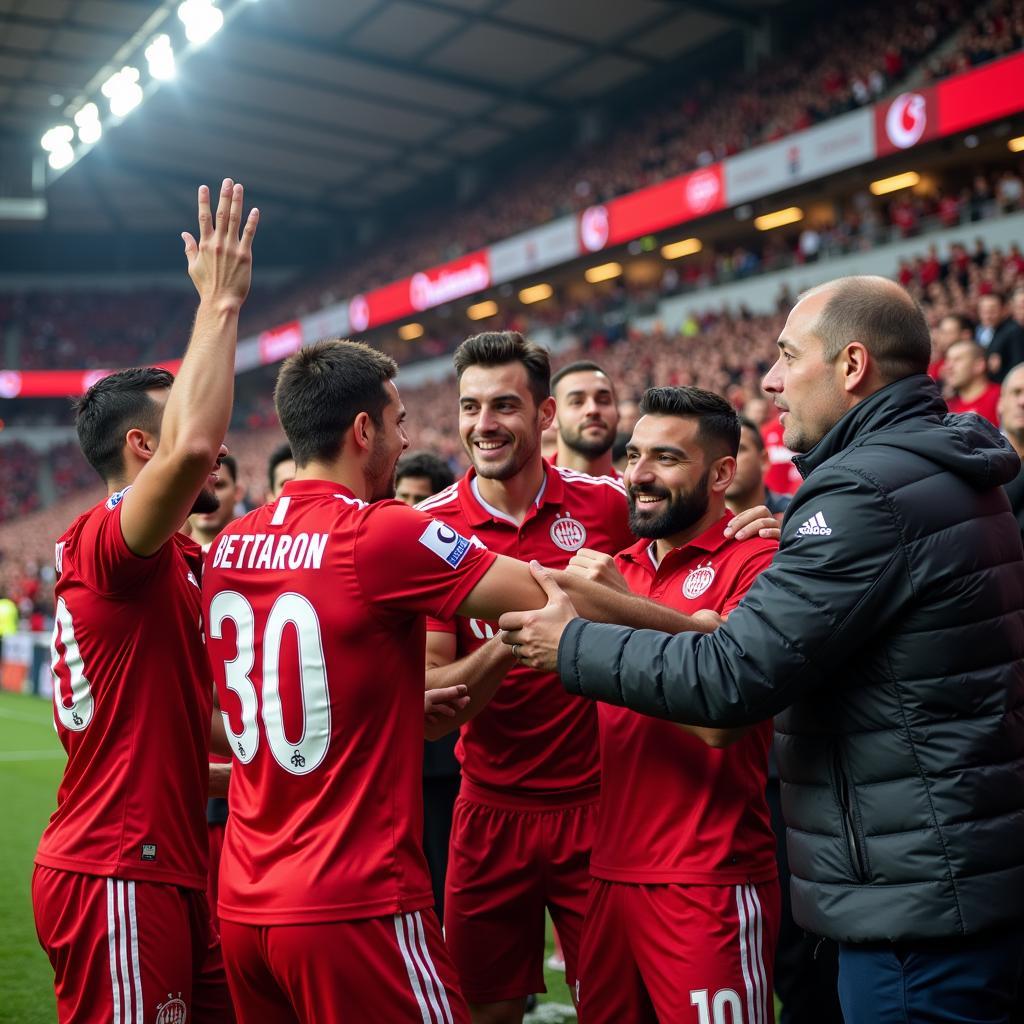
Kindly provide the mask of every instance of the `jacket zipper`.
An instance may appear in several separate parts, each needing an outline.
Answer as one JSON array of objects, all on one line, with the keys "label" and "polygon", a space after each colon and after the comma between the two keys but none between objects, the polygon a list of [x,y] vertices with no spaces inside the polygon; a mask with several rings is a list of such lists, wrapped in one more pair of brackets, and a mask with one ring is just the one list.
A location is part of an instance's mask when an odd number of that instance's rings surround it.
[{"label": "jacket zipper", "polygon": [[854,817],[852,812],[849,783],[842,765],[841,754],[837,750],[834,759],[834,767],[846,841],[852,870],[857,881],[863,882],[867,881],[867,872],[865,868],[865,860],[861,847]]}]

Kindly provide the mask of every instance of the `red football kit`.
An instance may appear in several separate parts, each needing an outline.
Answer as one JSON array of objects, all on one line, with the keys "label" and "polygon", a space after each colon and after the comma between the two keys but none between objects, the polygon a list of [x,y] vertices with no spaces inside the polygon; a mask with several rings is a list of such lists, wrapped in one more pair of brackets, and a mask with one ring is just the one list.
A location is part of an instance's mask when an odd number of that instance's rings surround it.
[{"label": "red football kit", "polygon": [[425,613],[450,618],[496,559],[448,527],[396,501],[368,505],[332,481],[306,480],[288,482],[278,500],[233,522],[216,540],[207,559],[203,587],[208,649],[234,760],[229,793],[230,809],[222,855],[219,909],[232,989],[240,1021],[339,1021],[356,1005],[365,1020],[463,1022],[466,1012],[432,911],[432,888],[421,846]]},{"label": "red football kit", "polygon": [[129,550],[121,531],[122,490],[78,518],[57,542],[53,654],[55,726],[68,756],[54,812],[38,846],[33,894],[38,935],[55,969],[59,1019],[151,1021],[173,991],[193,1019],[224,1019],[227,991],[205,903],[207,850],[206,807],[211,696],[210,677],[201,635],[200,548],[178,533],[151,557],[141,558]]},{"label": "red football kit", "polygon": [[974,412],[986,419],[994,425],[999,426],[998,404],[1001,390],[998,384],[990,383],[982,394],[972,401],[966,402],[956,395],[952,396],[947,402],[950,413],[959,414],[970,412]]},{"label": "red football kit", "polygon": [[[473,1004],[503,1001],[543,990],[544,909],[549,908],[563,946],[569,987],[574,984],[580,932],[590,883],[588,865],[600,775],[596,707],[565,692],[556,676],[518,665],[511,669],[486,708],[463,727],[456,751],[462,766],[462,783],[454,814],[445,899],[445,935],[467,997]],[[544,481],[530,512],[520,525],[481,500],[474,471],[419,506],[486,549],[563,570],[576,550],[585,547],[612,554],[631,541],[624,486],[610,477],[594,477],[545,464]],[[457,658],[468,656],[496,633],[497,625],[472,619],[430,620],[428,629],[457,635]]]},{"label": "red football kit", "polygon": [[[772,722],[761,723],[725,749],[713,749],[678,725],[607,704],[599,704],[602,787],[591,865],[594,882],[584,927],[580,972],[581,1020],[586,1024],[726,1019],[700,1010],[702,998],[710,1006],[735,1003],[732,1020],[756,1023],[772,1019],[772,967],[779,914],[775,842],[765,795]],[[655,566],[653,544],[644,539],[621,553],[615,562],[633,592],[688,614],[709,608],[726,617],[773,558],[778,543],[757,538],[742,542],[726,539],[723,530],[732,517],[728,513],[692,541],[670,552]]]},{"label": "red football kit", "polygon": [[764,476],[764,484],[770,490],[779,494],[794,494],[803,481],[792,460],[794,453],[786,447],[783,441],[784,430],[778,419],[772,419],[761,426],[761,433],[764,444],[769,456],[770,465]]}]

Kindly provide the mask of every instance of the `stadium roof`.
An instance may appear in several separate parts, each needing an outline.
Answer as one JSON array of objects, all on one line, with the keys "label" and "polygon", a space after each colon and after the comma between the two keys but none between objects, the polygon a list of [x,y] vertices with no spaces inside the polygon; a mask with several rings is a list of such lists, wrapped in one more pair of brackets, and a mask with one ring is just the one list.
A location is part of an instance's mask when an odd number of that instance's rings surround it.
[{"label": "stadium roof", "polygon": [[[584,0],[257,0],[221,30],[183,69],[48,189],[49,232],[179,228],[193,218],[192,189],[197,182],[216,182],[227,174],[244,181],[277,223],[318,226],[381,207],[467,161],[474,161],[596,99],[678,65],[679,59],[758,19],[782,0]],[[39,152],[39,137],[159,6],[159,0],[0,0],[0,153],[14,145]],[[25,231],[26,223],[5,222],[0,229]]]}]

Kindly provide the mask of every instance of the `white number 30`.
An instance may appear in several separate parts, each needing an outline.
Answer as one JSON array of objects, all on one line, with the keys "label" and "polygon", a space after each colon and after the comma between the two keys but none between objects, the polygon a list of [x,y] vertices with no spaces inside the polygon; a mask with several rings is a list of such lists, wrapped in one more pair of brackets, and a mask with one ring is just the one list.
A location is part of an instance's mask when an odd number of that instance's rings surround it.
[{"label": "white number 30", "polygon": [[[271,754],[280,766],[291,774],[304,775],[316,769],[326,756],[331,734],[330,697],[319,621],[312,605],[298,593],[285,593],[276,600],[267,619],[263,635],[262,696],[262,719]],[[225,664],[225,685],[239,697],[241,709],[241,733],[232,731],[227,713],[222,711],[226,731],[235,756],[246,765],[255,756],[260,740],[257,692],[251,676],[254,665],[255,613],[249,602],[238,592],[222,591],[215,595],[210,606],[209,637],[221,640],[224,620],[229,619],[236,625],[236,656]],[[279,680],[279,660],[283,633],[287,625],[295,627],[298,644],[299,674],[303,717],[301,735],[294,743],[285,734]]]}]

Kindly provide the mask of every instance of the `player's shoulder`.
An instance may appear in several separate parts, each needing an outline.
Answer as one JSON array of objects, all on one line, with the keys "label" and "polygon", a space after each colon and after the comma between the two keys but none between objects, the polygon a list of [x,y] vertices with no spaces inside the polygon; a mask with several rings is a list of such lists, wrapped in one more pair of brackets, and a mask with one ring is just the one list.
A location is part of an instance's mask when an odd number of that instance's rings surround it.
[{"label": "player's shoulder", "polygon": [[779,541],[775,539],[756,536],[740,540],[733,538],[725,545],[724,552],[729,559],[739,564],[744,564],[754,561],[770,561],[778,551]]},{"label": "player's shoulder", "polygon": [[571,491],[577,491],[584,494],[612,496],[625,498],[626,494],[625,487],[621,480],[611,476],[594,476],[564,467],[553,466],[554,470],[560,477],[565,488]]},{"label": "player's shoulder", "polygon": [[459,516],[462,510],[459,492],[460,481],[457,481],[416,505],[415,509],[438,519],[447,519]]}]

